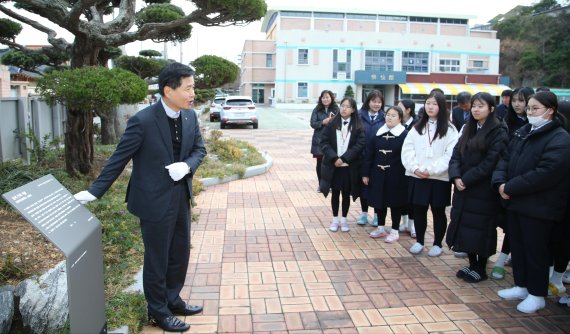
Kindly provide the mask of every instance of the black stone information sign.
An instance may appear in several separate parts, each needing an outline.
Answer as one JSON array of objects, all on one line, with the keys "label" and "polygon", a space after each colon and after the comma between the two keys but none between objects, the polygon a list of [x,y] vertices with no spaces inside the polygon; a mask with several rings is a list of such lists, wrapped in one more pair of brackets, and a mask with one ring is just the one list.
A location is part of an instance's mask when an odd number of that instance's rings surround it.
[{"label": "black stone information sign", "polygon": [[101,235],[101,225],[98,219],[86,208],[78,202],[68,190],[51,175],[47,175],[2,195],[5,200],[21,213],[23,217],[65,254],[66,261],[69,311],[71,333],[84,333],[88,334],[107,333],[105,315],[105,304],[103,266],[103,257]]}]

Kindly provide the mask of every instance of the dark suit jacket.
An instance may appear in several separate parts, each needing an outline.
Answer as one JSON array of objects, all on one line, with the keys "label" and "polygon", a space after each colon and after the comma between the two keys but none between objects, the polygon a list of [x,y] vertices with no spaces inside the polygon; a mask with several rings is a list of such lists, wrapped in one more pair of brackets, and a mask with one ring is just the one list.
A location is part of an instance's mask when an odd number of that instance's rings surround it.
[{"label": "dark suit jacket", "polygon": [[[104,195],[123,170],[127,163],[132,159],[133,167],[126,196],[129,212],[142,219],[156,221],[161,219],[166,213],[170,204],[175,183],[171,178],[165,166],[175,163],[173,155],[172,138],[166,113],[161,102],[152,105],[139,112],[129,119],[126,129],[115,151],[101,173],[88,190],[92,194],[98,198]],[[185,178],[190,196],[192,196],[192,176],[207,153],[202,139],[195,112],[191,110],[181,110],[182,138],[180,160],[185,162],[191,167],[192,173]]]},{"label": "dark suit jacket", "polygon": [[466,120],[464,118],[464,111],[460,108],[457,106],[452,109],[452,122],[458,132],[460,131]]}]

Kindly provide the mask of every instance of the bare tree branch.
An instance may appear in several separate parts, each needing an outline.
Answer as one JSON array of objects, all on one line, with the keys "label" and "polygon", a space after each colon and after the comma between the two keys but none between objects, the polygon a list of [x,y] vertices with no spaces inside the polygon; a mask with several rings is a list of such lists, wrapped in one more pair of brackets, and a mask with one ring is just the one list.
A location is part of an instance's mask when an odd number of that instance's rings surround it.
[{"label": "bare tree branch", "polygon": [[87,9],[97,3],[97,0],[80,0],[75,3],[71,9],[67,14],[64,19],[71,27],[78,28],[81,14]]},{"label": "bare tree branch", "polygon": [[118,33],[124,31],[128,31],[132,27],[134,23],[135,13],[135,7],[136,1],[130,0],[121,0],[119,7],[119,13],[117,17],[113,20],[103,25],[101,31],[105,34],[111,34]]},{"label": "bare tree branch", "polygon": [[33,20],[19,14],[9,9],[4,6],[0,5],[0,11],[13,18],[21,22],[29,25],[38,30],[43,32],[47,34],[48,38],[48,42],[55,47],[64,51],[70,44],[62,38],[56,38],[57,34],[55,31],[44,26]]}]

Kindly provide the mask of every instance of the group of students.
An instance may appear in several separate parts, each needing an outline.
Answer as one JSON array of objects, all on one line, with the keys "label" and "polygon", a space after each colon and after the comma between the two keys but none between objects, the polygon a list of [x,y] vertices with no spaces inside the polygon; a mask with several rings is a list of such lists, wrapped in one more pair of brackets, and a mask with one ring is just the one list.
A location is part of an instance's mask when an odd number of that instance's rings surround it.
[{"label": "group of students", "polygon": [[[502,279],[507,255],[511,253],[515,287],[498,291],[499,296],[506,299],[522,299],[517,308],[520,312],[533,313],[544,307],[546,295],[565,292],[563,280],[570,280],[565,272],[570,258],[570,195],[570,143],[569,126],[558,103],[557,96],[549,91],[534,92],[530,87],[516,89],[502,99],[505,106],[496,106],[494,97],[488,93],[462,94],[458,109],[452,111],[453,123],[447,110],[445,94],[436,88],[427,97],[423,108],[415,115],[415,103],[406,99],[384,111],[384,98],[379,91],[370,92],[359,111],[354,98],[344,97],[338,108],[332,91],[324,90],[311,116],[311,126],[314,130],[311,152],[317,160],[318,191],[327,196],[330,191],[333,217],[329,229],[334,232],[351,230],[347,219],[351,198],[360,198],[362,213],[357,220],[358,225],[370,224],[376,227],[369,235],[373,238],[383,238],[386,243],[399,241],[399,232],[407,231],[417,240],[408,250],[415,255],[424,251],[428,207],[432,211],[434,240],[427,256],[441,256],[444,237],[448,246],[456,252],[466,253],[470,264],[458,270],[456,276],[472,284],[487,279],[487,260],[497,250],[497,226],[501,226],[505,234],[502,248],[491,274],[491,278]],[[389,232],[385,227],[388,207],[391,213],[392,227]],[[368,206],[374,207],[374,217],[369,223]],[[445,210],[450,204],[451,208],[449,227]],[[562,298],[560,302],[570,305],[568,298]],[[568,107],[561,103],[561,109]]]}]

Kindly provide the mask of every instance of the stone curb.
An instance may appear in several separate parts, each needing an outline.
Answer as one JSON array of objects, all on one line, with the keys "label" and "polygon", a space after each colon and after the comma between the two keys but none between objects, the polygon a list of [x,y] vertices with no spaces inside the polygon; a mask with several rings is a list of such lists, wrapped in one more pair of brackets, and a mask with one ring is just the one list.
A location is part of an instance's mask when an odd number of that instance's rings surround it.
[{"label": "stone curb", "polygon": [[[263,174],[268,171],[271,167],[273,163],[272,157],[266,152],[261,152],[262,156],[267,162],[264,164],[253,166],[246,168],[243,178],[247,178]],[[214,185],[226,183],[240,179],[239,174],[235,174],[221,178],[204,178],[200,179],[204,187],[208,187]]]}]

